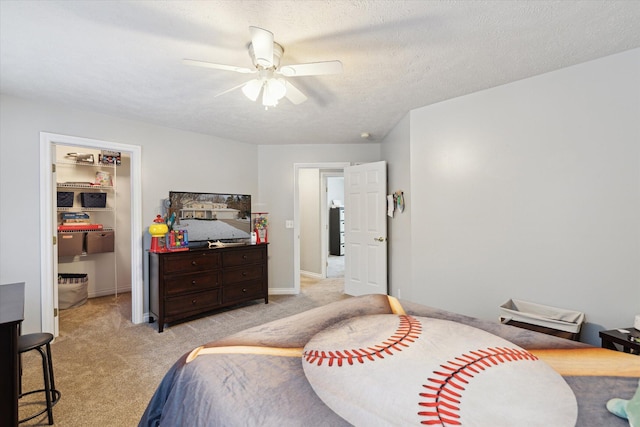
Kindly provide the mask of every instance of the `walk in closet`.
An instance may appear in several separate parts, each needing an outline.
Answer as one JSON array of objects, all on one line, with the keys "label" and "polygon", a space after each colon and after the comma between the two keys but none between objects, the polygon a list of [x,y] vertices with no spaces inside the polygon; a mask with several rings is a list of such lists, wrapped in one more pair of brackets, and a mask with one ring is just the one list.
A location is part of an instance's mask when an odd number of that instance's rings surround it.
[{"label": "walk in closet", "polygon": [[57,264],[59,309],[68,309],[81,305],[89,298],[116,294],[131,291],[130,234],[129,208],[130,200],[130,170],[127,157],[111,151],[62,145],[56,145],[54,174],[56,186],[57,242]]}]

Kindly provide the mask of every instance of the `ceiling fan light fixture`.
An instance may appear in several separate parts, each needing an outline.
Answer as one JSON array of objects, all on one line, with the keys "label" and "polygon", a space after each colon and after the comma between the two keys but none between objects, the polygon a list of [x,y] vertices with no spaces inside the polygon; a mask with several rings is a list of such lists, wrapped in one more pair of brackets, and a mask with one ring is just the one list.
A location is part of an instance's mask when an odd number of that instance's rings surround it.
[{"label": "ceiling fan light fixture", "polygon": [[286,85],[283,79],[277,79],[273,78],[265,81],[264,86],[262,102],[263,106],[268,107],[270,106],[273,107],[277,105],[279,100],[285,96],[286,92]]},{"label": "ceiling fan light fixture", "polygon": [[269,89],[270,93],[277,99],[281,99],[285,96],[286,92],[286,83],[284,79],[278,78],[273,78],[267,82]]},{"label": "ceiling fan light fixture", "polygon": [[242,87],[242,91],[247,98],[253,101],[256,101],[264,84],[263,80],[259,79],[253,79],[248,82]]},{"label": "ceiling fan light fixture", "polygon": [[263,93],[262,104],[265,108],[269,107],[273,107],[277,106],[278,102],[279,101],[275,98],[269,95],[269,93],[266,89]]}]

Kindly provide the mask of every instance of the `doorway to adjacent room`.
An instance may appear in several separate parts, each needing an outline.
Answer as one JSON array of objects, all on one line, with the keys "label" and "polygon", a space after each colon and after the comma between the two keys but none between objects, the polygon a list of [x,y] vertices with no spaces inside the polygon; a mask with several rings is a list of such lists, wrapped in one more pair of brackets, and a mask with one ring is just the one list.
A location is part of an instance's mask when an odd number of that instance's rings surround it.
[{"label": "doorway to adjacent room", "polygon": [[[316,163],[312,164],[295,164],[294,219],[294,268],[295,288],[296,294],[305,290],[300,288],[303,282],[306,289],[310,285],[319,285],[323,281],[325,286],[340,286],[342,290],[344,286],[344,256],[333,256],[329,254],[329,210],[334,199],[337,203],[342,203],[343,185],[341,181],[343,170],[350,163]],[[328,191],[328,180],[334,178],[340,178],[340,180],[333,181],[331,187],[336,187],[339,183],[340,187],[339,192]],[[334,281],[330,285],[326,280]]]}]

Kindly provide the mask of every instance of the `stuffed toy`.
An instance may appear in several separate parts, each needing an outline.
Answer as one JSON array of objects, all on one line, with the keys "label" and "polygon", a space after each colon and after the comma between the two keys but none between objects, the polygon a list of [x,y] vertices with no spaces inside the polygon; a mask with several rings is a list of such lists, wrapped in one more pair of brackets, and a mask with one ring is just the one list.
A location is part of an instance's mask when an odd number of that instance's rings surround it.
[{"label": "stuffed toy", "polygon": [[634,395],[630,400],[628,400],[617,398],[612,399],[607,402],[606,406],[609,411],[619,417],[627,419],[629,422],[630,427],[640,427],[640,384]]}]

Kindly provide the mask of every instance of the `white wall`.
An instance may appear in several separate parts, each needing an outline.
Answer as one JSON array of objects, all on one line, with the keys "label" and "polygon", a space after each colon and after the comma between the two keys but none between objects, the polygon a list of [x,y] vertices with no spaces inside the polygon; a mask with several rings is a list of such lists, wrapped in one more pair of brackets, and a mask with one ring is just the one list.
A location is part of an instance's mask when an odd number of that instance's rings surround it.
[{"label": "white wall", "polygon": [[285,220],[293,220],[294,214],[293,210],[294,200],[293,196],[294,182],[294,165],[307,163],[358,162],[370,162],[379,160],[380,152],[380,144],[376,143],[361,144],[337,145],[333,144],[319,145],[268,145],[258,147],[259,169],[259,186],[260,202],[269,213],[270,226],[269,231],[269,276],[270,290],[275,293],[294,293],[294,267],[293,263],[294,247],[294,240],[293,229],[285,229]]},{"label": "white wall", "polygon": [[[167,197],[170,190],[258,194],[258,150],[256,146],[204,135],[172,129],[61,106],[0,95],[0,284],[26,281],[25,333],[40,330],[40,284],[39,177],[39,147],[41,131],[89,138],[133,145],[142,146],[142,220],[151,223],[156,214],[160,213],[161,200]],[[149,305],[145,295],[145,312]],[[149,245],[148,232],[144,242]]]},{"label": "white wall", "polygon": [[413,296],[413,284],[411,270],[412,251],[411,208],[412,202],[411,179],[411,165],[410,158],[411,154],[410,137],[410,114],[406,114],[394,128],[385,138],[381,146],[382,159],[387,162],[388,194],[403,190],[405,203],[405,210],[401,213],[396,210],[393,218],[387,217],[388,257],[388,284],[389,294],[401,298],[410,300]]},{"label": "white wall", "polygon": [[413,300],[482,318],[497,319],[498,306],[512,297],[585,312],[589,323],[583,330],[583,339],[599,346],[598,329],[630,326],[640,307],[640,48],[630,51],[411,111],[411,150],[412,260]]}]

